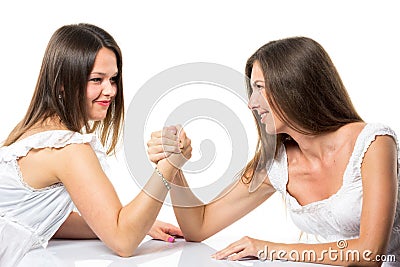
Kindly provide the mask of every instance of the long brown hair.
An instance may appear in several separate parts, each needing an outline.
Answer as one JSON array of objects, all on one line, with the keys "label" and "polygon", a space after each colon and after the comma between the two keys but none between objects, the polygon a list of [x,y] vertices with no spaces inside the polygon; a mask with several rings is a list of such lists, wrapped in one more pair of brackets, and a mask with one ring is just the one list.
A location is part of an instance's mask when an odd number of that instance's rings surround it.
[{"label": "long brown hair", "polygon": [[[111,35],[104,30],[94,25],[88,24],[74,24],[64,26],[58,29],[51,38],[46,49],[34,93],[29,107],[22,121],[12,130],[4,144],[9,145],[15,142],[29,129],[37,124],[43,123],[46,119],[55,117],[60,119],[62,124],[72,131],[89,133],[98,132],[102,144],[107,147],[107,153],[114,152],[119,140],[119,135],[123,127],[124,113],[123,85],[122,80],[122,55],[119,47]],[[85,103],[88,78],[93,68],[98,51],[104,47],[114,51],[117,60],[118,74],[116,78],[117,88],[117,93],[108,110],[104,120],[91,123],[88,118]]]},{"label": "long brown hair", "polygon": [[[320,44],[310,38],[302,37],[293,37],[270,42],[259,48],[247,61],[245,71],[247,78],[247,90],[249,99],[252,92],[250,81],[252,69],[255,62],[260,64],[265,81],[267,99],[272,109],[283,122],[296,131],[308,135],[317,135],[323,133],[332,132],[349,123],[363,121],[355,109],[339,75],[329,56]],[[279,148],[289,137],[285,134],[279,134],[270,137],[260,126],[260,116],[253,110],[253,115],[256,121],[259,137],[255,155],[245,168],[243,172],[245,180],[249,182],[256,171],[264,166],[277,155]],[[276,138],[275,150],[271,151],[271,138]]]}]

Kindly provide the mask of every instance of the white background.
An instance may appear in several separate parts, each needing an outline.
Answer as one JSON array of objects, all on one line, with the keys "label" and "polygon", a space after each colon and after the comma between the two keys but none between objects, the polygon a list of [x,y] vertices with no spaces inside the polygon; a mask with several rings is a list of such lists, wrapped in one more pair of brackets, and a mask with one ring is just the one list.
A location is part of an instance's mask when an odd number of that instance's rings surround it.
[{"label": "white background", "polygon": [[[13,127],[23,116],[28,106],[36,81],[45,48],[50,37],[56,29],[65,24],[84,22],[95,24],[107,30],[120,45],[124,58],[124,81],[126,102],[127,106],[137,90],[149,79],[161,71],[179,64],[201,61],[222,64],[242,72],[247,59],[257,48],[271,40],[293,36],[306,36],[315,39],[327,50],[342,77],[356,108],[366,122],[380,122],[390,125],[396,132],[400,133],[399,107],[398,103],[400,48],[399,28],[400,22],[398,1],[352,1],[348,0],[276,1],[219,1],[215,0],[191,1],[86,1],[82,0],[56,1],[20,1],[7,1],[1,4],[0,28],[1,38],[0,90],[1,94],[0,117],[0,140],[4,140]],[[272,240],[297,240],[299,233],[291,224],[285,213],[280,196],[275,197],[224,231],[232,240],[245,235]],[[139,190],[126,171],[123,156],[119,155],[117,159],[110,160],[117,173],[112,180],[123,203],[127,203]],[[164,206],[158,218],[175,223],[171,207]]]}]

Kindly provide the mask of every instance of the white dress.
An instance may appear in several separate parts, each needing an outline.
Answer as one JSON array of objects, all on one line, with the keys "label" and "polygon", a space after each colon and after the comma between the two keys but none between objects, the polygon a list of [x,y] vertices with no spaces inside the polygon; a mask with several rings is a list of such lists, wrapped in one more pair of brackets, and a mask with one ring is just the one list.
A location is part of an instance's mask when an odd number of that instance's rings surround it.
[{"label": "white dress", "polygon": [[[336,242],[343,240],[357,238],[359,234],[363,195],[362,187],[361,166],[364,156],[371,143],[375,140],[376,136],[385,135],[392,136],[396,141],[399,152],[399,146],[395,132],[388,127],[381,124],[367,124],[357,138],[353,152],[350,158],[343,177],[343,183],[338,192],[326,199],[308,204],[303,206],[298,203],[296,199],[287,192],[286,187],[288,180],[288,175],[287,154],[284,146],[281,147],[278,158],[272,165],[269,174],[270,181],[274,188],[281,193],[284,197],[288,211],[295,225],[303,232],[315,235],[317,238],[322,237],[324,242]],[[395,218],[390,240],[386,255],[396,255],[396,262],[386,262],[381,266],[400,266],[400,216],[399,193],[398,197]],[[398,179],[399,181],[400,162],[400,157],[398,163]]]},{"label": "white dress", "polygon": [[14,143],[9,146],[0,148],[0,266],[4,267],[11,266],[15,266],[29,250],[41,246],[46,247],[49,240],[51,238],[74,209],[74,205],[66,189],[61,182],[42,189],[34,189],[24,182],[19,166],[17,162],[18,158],[26,156],[31,149],[50,148],[60,148],[70,144],[90,143],[97,156],[104,171],[108,171],[108,166],[106,162],[106,155],[102,146],[94,134],[82,134],[66,130],[53,130],[35,134]]}]

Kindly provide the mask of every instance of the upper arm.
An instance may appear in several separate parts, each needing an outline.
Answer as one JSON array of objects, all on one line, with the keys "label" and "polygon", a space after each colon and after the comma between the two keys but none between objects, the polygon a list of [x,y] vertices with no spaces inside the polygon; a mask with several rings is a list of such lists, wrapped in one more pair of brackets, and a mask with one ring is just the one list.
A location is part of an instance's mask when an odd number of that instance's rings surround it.
[{"label": "upper arm", "polygon": [[59,180],[63,183],[70,195],[74,203],[84,219],[97,236],[106,243],[112,242],[113,237],[116,233],[119,213],[122,208],[122,205],[111,183],[106,175],[103,171],[98,159],[95,153],[89,144],[71,144],[59,150],[57,157],[57,164],[55,169],[55,173]]},{"label": "upper arm", "polygon": [[96,239],[97,237],[90,228],[87,224],[85,220],[76,212],[72,212],[65,221],[60,227],[54,235],[53,238],[68,239]]},{"label": "upper arm", "polygon": [[396,144],[393,138],[389,136],[378,136],[374,142],[370,146],[366,153],[361,167],[363,188],[363,200],[360,227],[360,238],[365,248],[377,253],[384,253],[389,240],[394,218],[397,198],[398,183],[397,178],[397,149]]}]

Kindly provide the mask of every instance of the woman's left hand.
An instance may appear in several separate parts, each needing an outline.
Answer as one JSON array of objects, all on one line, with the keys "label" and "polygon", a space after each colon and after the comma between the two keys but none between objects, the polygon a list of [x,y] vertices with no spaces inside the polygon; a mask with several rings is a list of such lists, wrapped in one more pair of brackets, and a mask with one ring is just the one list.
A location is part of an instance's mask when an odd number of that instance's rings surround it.
[{"label": "woman's left hand", "polygon": [[183,234],[179,227],[177,227],[171,224],[156,220],[155,222],[148,233],[152,238],[161,240],[172,243],[175,241],[175,236],[183,237]]},{"label": "woman's left hand", "polygon": [[218,260],[222,259],[233,260],[238,260],[247,257],[254,257],[258,258],[259,251],[264,250],[267,243],[266,241],[259,240],[245,236],[239,240],[231,244],[224,249],[213,254],[212,257]]}]

